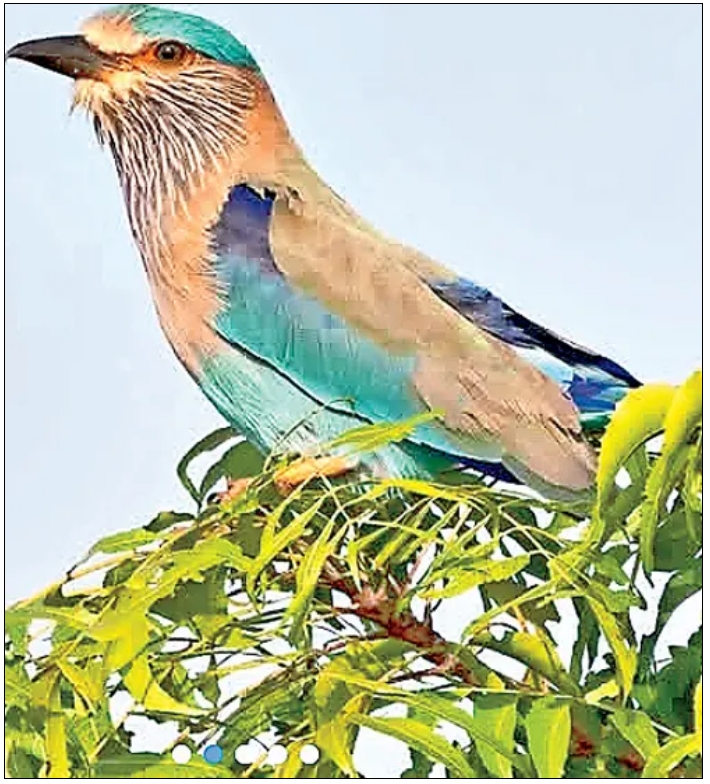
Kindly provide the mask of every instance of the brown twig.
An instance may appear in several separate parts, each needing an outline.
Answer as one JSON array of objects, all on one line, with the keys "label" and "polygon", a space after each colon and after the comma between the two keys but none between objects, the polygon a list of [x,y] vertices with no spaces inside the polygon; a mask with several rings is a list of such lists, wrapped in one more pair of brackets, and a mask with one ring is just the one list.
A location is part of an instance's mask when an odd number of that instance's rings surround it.
[{"label": "brown twig", "polygon": [[[431,617],[421,622],[410,611],[399,608],[400,597],[389,595],[385,587],[376,591],[366,585],[358,589],[352,580],[341,573],[332,562],[325,566],[321,582],[326,587],[340,592],[349,598],[352,606],[348,611],[361,619],[370,621],[381,627],[388,637],[406,642],[420,650],[426,660],[435,665],[435,669],[400,677],[400,679],[448,674],[455,676],[468,685],[481,686],[480,681],[464,663],[447,649],[449,645],[445,639],[434,630]],[[574,726],[570,751],[572,757],[591,758],[598,750],[594,740],[578,726]],[[644,759],[634,751],[616,758],[619,764],[634,772],[641,772],[644,767]]]},{"label": "brown twig", "polygon": [[420,621],[409,610],[401,611],[398,597],[389,595],[385,587],[376,591],[366,585],[358,590],[353,581],[341,574],[333,564],[327,564],[323,573],[323,581],[326,587],[339,591],[349,598],[352,606],[349,611],[361,619],[371,621],[384,629],[388,637],[405,642],[422,651],[425,658],[436,666],[440,672],[445,672],[453,675],[469,685],[480,685],[479,681],[471,670],[449,651],[447,641],[434,630],[431,619]]}]

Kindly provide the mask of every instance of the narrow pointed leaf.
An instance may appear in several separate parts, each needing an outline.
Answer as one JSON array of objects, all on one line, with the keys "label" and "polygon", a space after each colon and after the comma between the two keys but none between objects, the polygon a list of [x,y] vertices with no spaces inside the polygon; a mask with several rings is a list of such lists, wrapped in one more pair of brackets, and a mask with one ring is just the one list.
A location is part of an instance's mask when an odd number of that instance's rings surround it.
[{"label": "narrow pointed leaf", "polygon": [[444,765],[453,778],[476,779],[475,772],[468,763],[464,754],[443,737],[437,734],[429,727],[412,719],[402,718],[389,718],[385,719],[359,715],[353,715],[351,721],[361,726],[394,738],[403,742],[433,760]]},{"label": "narrow pointed leaf", "polygon": [[598,488],[598,504],[601,509],[605,507],[616,486],[616,479],[620,469],[633,452],[651,438],[661,432],[666,416],[676,392],[672,385],[647,385],[640,389],[631,391],[619,405],[607,429],[601,448],[597,478]]},{"label": "narrow pointed leaf", "polygon": [[189,476],[189,470],[192,464],[197,458],[218,448],[223,444],[236,437],[235,431],[231,428],[222,428],[212,433],[203,439],[190,449],[180,462],[177,469],[178,478],[183,486],[191,496],[198,504],[201,500],[199,491]]},{"label": "narrow pointed leaf", "polygon": [[91,665],[79,667],[71,663],[64,658],[58,658],[57,666],[67,680],[81,697],[93,708],[105,698],[103,679],[97,665]]},{"label": "narrow pointed leaf", "polygon": [[635,650],[631,649],[624,639],[616,619],[601,603],[593,599],[588,599],[589,604],[610,647],[616,663],[617,678],[623,697],[628,696],[632,688],[637,666],[637,654]]},{"label": "narrow pointed leaf", "polygon": [[452,598],[469,591],[483,584],[510,579],[524,569],[530,562],[530,556],[526,554],[502,560],[487,560],[473,566],[470,565],[447,574],[447,584],[441,588],[430,588],[421,594],[422,598],[431,600],[438,599]]},{"label": "narrow pointed leaf", "polygon": [[449,722],[462,728],[477,742],[486,744],[499,755],[511,762],[524,776],[530,777],[532,772],[525,763],[525,760],[512,753],[466,711],[446,698],[433,693],[418,694],[378,681],[371,681],[365,678],[343,672],[329,673],[329,677],[336,677],[344,682],[360,688],[370,693],[389,700],[394,703],[401,703],[410,706],[423,713],[428,714],[440,720]]},{"label": "narrow pointed leaf", "polygon": [[310,546],[306,555],[298,569],[297,576],[297,590],[287,612],[287,617],[293,620],[289,638],[294,642],[300,642],[303,638],[303,623],[322,573],[324,567],[328,559],[334,552],[338,542],[344,533],[345,528],[338,537],[333,538],[335,523],[332,519],[324,528],[316,542]]},{"label": "narrow pointed leaf", "polygon": [[46,749],[48,768],[48,778],[65,779],[71,778],[71,772],[67,748],[66,713],[63,709],[61,698],[61,679],[56,675],[52,682],[49,699],[49,710],[46,729]]},{"label": "narrow pointed leaf", "polygon": [[571,716],[569,703],[550,698],[536,700],[525,722],[530,752],[536,769],[540,778],[562,778],[569,753],[571,737]]},{"label": "narrow pointed leaf", "polygon": [[617,709],[610,719],[619,732],[641,755],[644,759],[648,759],[658,752],[660,747],[656,731],[653,726],[653,722],[647,714],[626,709]]},{"label": "narrow pointed leaf", "polygon": [[117,554],[132,551],[139,547],[154,543],[157,537],[156,534],[151,532],[144,528],[141,528],[136,530],[118,534],[104,538],[95,545],[90,551],[90,555],[94,555],[98,553],[111,554]]},{"label": "narrow pointed leaf", "polygon": [[124,678],[124,684],[136,702],[144,706],[147,711],[187,716],[200,716],[203,712],[197,709],[179,702],[165,692],[155,680],[146,658],[142,658],[134,662],[129,672]]},{"label": "narrow pointed leaf", "polygon": [[[253,594],[258,576],[285,550],[291,545],[302,538],[309,525],[317,515],[325,500],[323,497],[307,510],[299,515],[281,530],[273,534],[268,541],[262,541],[262,549],[248,569],[248,588]],[[266,531],[263,540],[267,540]]]},{"label": "narrow pointed leaf", "polygon": [[[474,701],[474,723],[479,724],[482,731],[491,736],[512,756],[514,751],[514,735],[516,724],[518,699],[516,695],[509,695],[492,693],[477,696]],[[486,743],[477,740],[476,749],[481,759],[488,771],[498,778],[512,778],[513,767],[510,757],[505,757],[499,754]]]},{"label": "narrow pointed leaf", "polygon": [[699,755],[702,750],[702,741],[701,736],[694,734],[674,739],[665,744],[658,752],[649,759],[642,773],[642,778],[653,779],[666,778],[688,757]]}]

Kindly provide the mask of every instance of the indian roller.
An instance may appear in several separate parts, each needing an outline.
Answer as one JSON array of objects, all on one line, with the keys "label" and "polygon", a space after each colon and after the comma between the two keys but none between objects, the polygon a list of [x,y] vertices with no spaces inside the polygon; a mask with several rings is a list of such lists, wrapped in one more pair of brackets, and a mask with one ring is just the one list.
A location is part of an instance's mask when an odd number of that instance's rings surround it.
[{"label": "indian roller", "polygon": [[[551,498],[580,497],[593,487],[597,458],[586,434],[602,429],[619,401],[639,382],[620,365],[531,321],[481,285],[471,282],[413,249],[384,236],[335,193],[311,167],[293,137],[263,73],[247,48],[225,29],[200,17],[146,4],[127,4],[107,9],[86,22],[80,34],[32,41],[15,46],[7,54],[73,78],[74,104],[90,113],[99,139],[113,154],[133,236],[143,260],[161,326],[180,362],[227,421],[263,452],[302,455],[301,479],[312,472],[330,476],[356,469],[375,476],[432,478],[448,468],[469,467],[499,479],[526,484]],[[419,424],[405,439],[354,458],[334,447],[324,458],[317,450],[355,427],[420,417]]]}]

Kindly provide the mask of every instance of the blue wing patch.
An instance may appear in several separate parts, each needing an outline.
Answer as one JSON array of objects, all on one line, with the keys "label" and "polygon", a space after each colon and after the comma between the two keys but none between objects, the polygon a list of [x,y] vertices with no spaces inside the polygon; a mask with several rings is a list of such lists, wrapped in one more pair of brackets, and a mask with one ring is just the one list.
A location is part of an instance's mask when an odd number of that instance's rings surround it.
[{"label": "blue wing patch", "polygon": [[452,282],[429,281],[430,288],[444,301],[478,326],[514,348],[530,362],[557,382],[572,399],[581,413],[584,424],[593,426],[603,421],[630,389],[640,386],[640,382],[616,362],[564,339],[520,314],[485,288],[465,279],[458,279]]},{"label": "blue wing patch", "polygon": [[252,264],[257,265],[263,273],[279,275],[271,253],[269,233],[275,195],[268,192],[262,197],[244,184],[234,188],[230,194],[219,221],[213,229],[212,248],[217,258],[235,257],[247,260]]}]

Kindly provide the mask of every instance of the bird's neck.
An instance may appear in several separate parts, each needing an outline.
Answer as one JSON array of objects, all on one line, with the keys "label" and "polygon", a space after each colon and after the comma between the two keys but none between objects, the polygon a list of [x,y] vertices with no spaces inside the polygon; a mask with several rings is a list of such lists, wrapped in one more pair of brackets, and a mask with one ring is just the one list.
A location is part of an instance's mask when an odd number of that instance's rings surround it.
[{"label": "bird's neck", "polygon": [[[192,370],[197,366],[196,354],[208,352],[215,335],[208,325],[212,323],[219,296],[211,265],[212,228],[217,222],[232,189],[238,184],[288,193],[295,183],[313,191],[318,189],[320,180],[307,163],[292,136],[268,86],[261,79],[251,84],[250,108],[238,118],[223,154],[209,157],[197,172],[187,169],[161,190],[160,175],[146,176],[136,164],[129,166],[118,162],[132,230],[141,252],[163,328],[180,359]],[[165,150],[157,145],[145,151],[149,159],[159,160]]]},{"label": "bird's neck", "polygon": [[108,145],[113,153],[124,194],[132,231],[144,255],[155,256],[166,252],[171,244],[170,229],[190,221],[196,209],[202,217],[211,209],[214,214],[233,186],[241,182],[261,183],[265,186],[287,180],[290,172],[304,169],[303,158],[266,83],[256,74],[246,72],[225,80],[217,94],[220,100],[211,102],[209,110],[192,111],[188,102],[184,108],[166,101],[157,90],[136,100],[135,110],[131,115],[114,113],[102,106],[96,114],[96,124],[100,139]]}]

